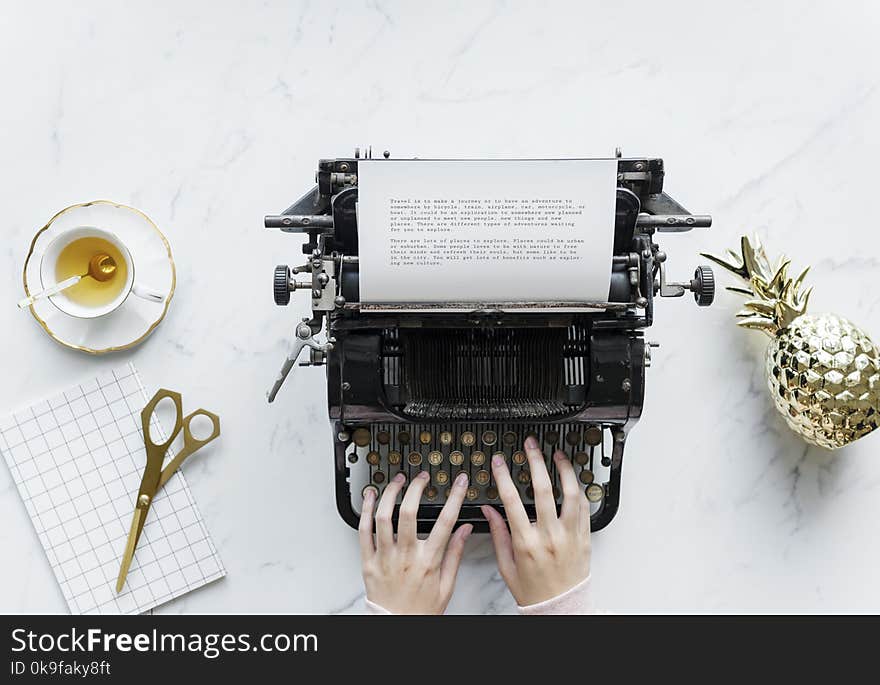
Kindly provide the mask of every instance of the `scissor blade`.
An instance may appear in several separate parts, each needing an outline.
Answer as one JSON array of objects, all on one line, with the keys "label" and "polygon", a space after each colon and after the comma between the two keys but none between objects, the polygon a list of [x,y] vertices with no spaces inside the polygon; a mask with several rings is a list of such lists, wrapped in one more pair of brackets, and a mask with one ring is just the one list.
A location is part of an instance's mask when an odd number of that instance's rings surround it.
[{"label": "scissor blade", "polygon": [[126,579],[129,568],[133,559],[134,552],[142,530],[147,510],[139,507],[135,509],[130,530],[123,555],[119,574],[117,579],[116,590],[117,594],[121,591]]}]

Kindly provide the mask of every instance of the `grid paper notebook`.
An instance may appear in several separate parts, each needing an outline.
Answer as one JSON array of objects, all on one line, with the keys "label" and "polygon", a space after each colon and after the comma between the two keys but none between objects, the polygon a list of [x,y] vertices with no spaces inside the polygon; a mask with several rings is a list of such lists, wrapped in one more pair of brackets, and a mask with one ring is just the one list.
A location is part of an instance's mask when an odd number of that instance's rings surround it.
[{"label": "grid paper notebook", "polygon": [[[139,414],[149,399],[137,371],[130,363],[0,419],[0,447],[72,614],[134,614],[143,612],[224,576],[225,571],[180,469],[159,491],[149,512],[123,591],[116,595],[115,585],[146,458]],[[150,430],[164,442],[166,433],[154,415]]]}]

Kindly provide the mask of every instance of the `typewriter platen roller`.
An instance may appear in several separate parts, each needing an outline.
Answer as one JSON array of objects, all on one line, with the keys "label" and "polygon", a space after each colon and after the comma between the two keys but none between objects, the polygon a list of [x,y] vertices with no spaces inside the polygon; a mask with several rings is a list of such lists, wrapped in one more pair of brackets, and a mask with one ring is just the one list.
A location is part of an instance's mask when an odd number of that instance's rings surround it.
[{"label": "typewriter platen roller", "polygon": [[524,305],[501,308],[476,304],[453,311],[409,307],[404,311],[377,311],[359,301],[357,200],[359,153],[352,157],[319,161],[316,186],[280,214],[265,217],[266,228],[304,235],[305,263],[291,268],[281,264],[274,272],[274,295],[277,305],[288,305],[292,291],[307,290],[313,314],[295,326],[291,349],[268,396],[271,403],[294,365],[326,367],[329,417],[333,435],[337,509],[345,521],[356,528],[364,488],[382,489],[400,471],[410,480],[422,469],[432,474],[419,511],[419,530],[429,531],[458,472],[469,473],[469,489],[459,520],[473,523],[476,531],[489,530],[478,505],[493,504],[503,512],[489,465],[494,454],[504,455],[530,516],[534,517],[529,469],[521,449],[526,436],[534,435],[541,445],[559,496],[558,478],[550,455],[560,448],[570,457],[592,508],[592,529],[601,529],[614,517],[619,504],[623,455],[627,434],[641,417],[646,372],[654,343],[645,342],[643,331],[653,323],[655,297],[679,297],[690,290],[699,306],[711,305],[715,292],[711,268],[698,265],[692,279],[684,282],[667,281],[666,256],[657,242],[658,234],[711,226],[711,217],[692,215],[663,191],[664,168],[662,159],[617,157],[617,194],[610,284],[607,301],[584,303],[583,310]]}]

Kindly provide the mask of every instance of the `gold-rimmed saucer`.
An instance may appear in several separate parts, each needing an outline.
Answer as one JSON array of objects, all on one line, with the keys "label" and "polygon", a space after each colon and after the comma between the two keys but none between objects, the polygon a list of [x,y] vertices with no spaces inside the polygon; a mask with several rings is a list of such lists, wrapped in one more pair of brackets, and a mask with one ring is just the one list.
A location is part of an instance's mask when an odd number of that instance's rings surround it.
[{"label": "gold-rimmed saucer", "polygon": [[138,281],[166,295],[162,302],[154,302],[131,295],[113,312],[94,319],[80,318],[66,314],[48,299],[37,300],[30,308],[31,313],[44,330],[59,344],[90,354],[100,354],[132,348],[148,337],[164,318],[174,294],[176,283],[176,272],[171,248],[164,235],[146,214],[130,206],[105,200],[96,200],[69,206],[57,213],[34,236],[23,268],[23,282],[26,295],[41,290],[40,265],[42,254],[55,237],[70,229],[85,226],[103,228],[115,234],[131,253]]}]

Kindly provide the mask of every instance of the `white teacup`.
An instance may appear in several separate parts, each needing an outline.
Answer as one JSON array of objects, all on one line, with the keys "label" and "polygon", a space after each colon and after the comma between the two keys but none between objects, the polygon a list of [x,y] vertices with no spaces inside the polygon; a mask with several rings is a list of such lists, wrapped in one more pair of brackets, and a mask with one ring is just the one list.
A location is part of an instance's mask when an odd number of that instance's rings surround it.
[{"label": "white teacup", "polygon": [[90,306],[71,300],[63,291],[50,297],[50,301],[64,313],[81,318],[94,318],[106,315],[115,310],[126,300],[130,293],[149,301],[162,303],[167,295],[135,281],[135,264],[128,248],[111,232],[93,227],[80,227],[66,231],[54,238],[43,253],[40,260],[40,281],[44,289],[56,284],[56,266],[60,254],[70,243],[81,238],[96,237],[111,243],[122,255],[126,263],[126,281],[119,293],[113,300],[100,306]]}]

